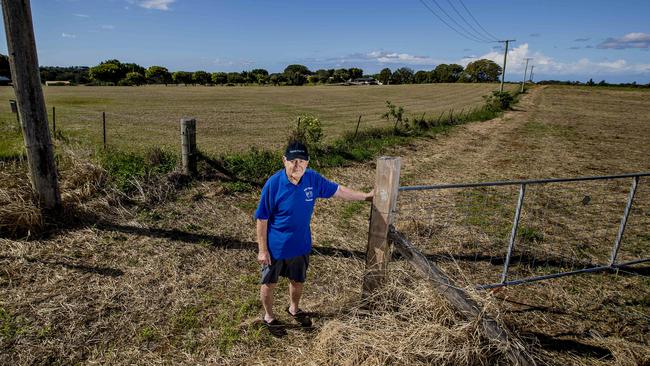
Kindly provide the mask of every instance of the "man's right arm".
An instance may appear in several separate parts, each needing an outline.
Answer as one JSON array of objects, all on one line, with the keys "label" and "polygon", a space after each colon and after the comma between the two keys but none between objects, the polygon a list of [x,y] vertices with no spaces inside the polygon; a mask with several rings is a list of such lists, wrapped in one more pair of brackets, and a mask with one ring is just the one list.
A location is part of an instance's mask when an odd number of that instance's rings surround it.
[{"label": "man's right arm", "polygon": [[256,228],[258,247],[258,256],[257,261],[261,264],[271,265],[271,257],[268,248],[268,220],[256,219]]}]

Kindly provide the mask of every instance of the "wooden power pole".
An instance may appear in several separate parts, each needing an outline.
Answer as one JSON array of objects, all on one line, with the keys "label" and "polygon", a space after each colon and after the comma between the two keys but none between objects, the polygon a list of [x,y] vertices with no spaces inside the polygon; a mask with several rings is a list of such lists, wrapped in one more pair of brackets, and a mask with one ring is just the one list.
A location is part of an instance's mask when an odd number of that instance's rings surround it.
[{"label": "wooden power pole", "polygon": [[504,59],[503,63],[502,78],[500,88],[500,92],[503,92],[504,82],[506,70],[507,56],[509,42],[513,42],[517,40],[511,39],[513,40],[507,40],[499,41],[497,42],[504,43],[505,43]]},{"label": "wooden power pole", "polygon": [[528,64],[529,62],[532,58],[525,58],[526,63],[525,65],[525,69],[524,76],[522,82],[521,88],[521,92],[522,94],[525,90],[526,76]]},{"label": "wooden power pole", "polygon": [[48,126],[47,114],[40,80],[35,40],[29,0],[1,0],[7,41],[12,80],[15,92],[24,140],[26,148],[32,186],[36,194],[41,210],[48,212],[59,210],[61,206],[61,200],[57,177],[57,171],[54,159],[52,142]]}]

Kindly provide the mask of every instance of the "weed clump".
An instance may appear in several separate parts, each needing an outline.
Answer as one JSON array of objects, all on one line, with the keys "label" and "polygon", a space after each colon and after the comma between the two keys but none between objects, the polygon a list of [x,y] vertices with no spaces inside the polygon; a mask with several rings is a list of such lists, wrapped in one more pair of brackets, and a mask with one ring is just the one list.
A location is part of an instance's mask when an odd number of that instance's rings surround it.
[{"label": "weed clump", "polygon": [[493,91],[492,94],[485,97],[485,101],[486,107],[490,109],[495,111],[499,111],[510,110],[515,99],[513,95],[509,92],[505,92]]},{"label": "weed clump", "polygon": [[126,193],[130,193],[138,189],[142,180],[146,180],[156,175],[166,174],[172,172],[177,165],[178,157],[174,154],[163,150],[159,148],[154,148],[143,154],[129,152],[109,150],[100,154],[100,164],[109,174],[118,189]]}]

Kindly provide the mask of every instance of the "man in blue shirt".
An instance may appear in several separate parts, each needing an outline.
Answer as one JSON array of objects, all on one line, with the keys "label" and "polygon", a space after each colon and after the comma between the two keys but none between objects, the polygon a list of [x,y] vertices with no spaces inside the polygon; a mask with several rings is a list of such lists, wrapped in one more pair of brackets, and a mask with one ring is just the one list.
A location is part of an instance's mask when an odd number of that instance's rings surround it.
[{"label": "man in blue shirt", "polygon": [[262,274],[260,296],[265,312],[263,320],[267,325],[275,326],[279,324],[273,312],[273,291],[277,284],[279,276],[287,277],[290,281],[289,291],[290,297],[290,306],[285,310],[303,326],[311,326],[311,319],[298,307],[302,293],[312,245],[311,239],[310,222],[316,198],[338,197],[347,200],[372,200],[373,192],[366,193],[353,190],[329,181],[318,173],[308,168],[309,156],[305,145],[296,141],[288,143],[283,159],[284,168],[269,178],[263,188],[258,207],[255,214],[257,238],[259,250],[257,260],[262,266]]}]

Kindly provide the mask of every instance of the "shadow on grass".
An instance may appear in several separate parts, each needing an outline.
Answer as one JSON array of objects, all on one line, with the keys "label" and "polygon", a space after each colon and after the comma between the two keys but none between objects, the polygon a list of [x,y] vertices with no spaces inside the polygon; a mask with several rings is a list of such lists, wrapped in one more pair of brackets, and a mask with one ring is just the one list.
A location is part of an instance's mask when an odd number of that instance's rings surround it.
[{"label": "shadow on grass", "polygon": [[[95,225],[96,228],[108,231],[115,231],[127,234],[145,236],[155,238],[163,238],[190,244],[197,244],[210,243],[210,247],[226,249],[257,251],[258,243],[251,241],[243,241],[232,237],[206,234],[190,233],[176,229],[142,228],[111,223],[100,222]],[[312,255],[316,255],[347,258],[354,258],[360,260],[365,260],[365,253],[361,251],[318,246],[313,246],[313,251]]]},{"label": "shadow on grass", "polygon": [[51,266],[58,266],[77,271],[111,277],[121,277],[124,273],[122,270],[108,267],[100,267],[81,264],[70,263],[61,261],[52,261],[28,257],[10,256],[0,255],[0,260],[6,260],[13,261],[24,260],[30,263],[36,263]]},{"label": "shadow on grass", "polygon": [[553,336],[541,333],[530,333],[530,335],[538,340],[540,347],[548,351],[575,354],[584,357],[591,357],[603,360],[609,360],[614,358],[610,350],[606,348],[583,343],[577,340],[564,338],[570,336],[581,336],[583,335],[570,332]]}]

